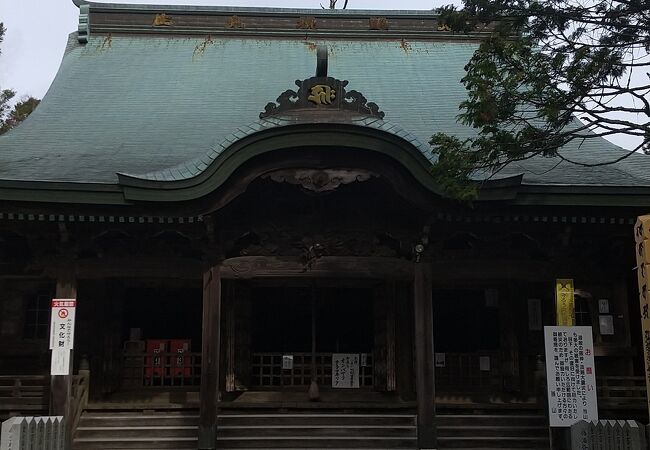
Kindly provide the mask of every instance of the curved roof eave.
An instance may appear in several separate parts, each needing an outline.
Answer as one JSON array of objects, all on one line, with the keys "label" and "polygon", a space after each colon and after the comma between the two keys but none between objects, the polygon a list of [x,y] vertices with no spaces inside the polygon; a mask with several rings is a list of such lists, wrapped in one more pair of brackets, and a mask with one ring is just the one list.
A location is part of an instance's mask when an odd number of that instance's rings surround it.
[{"label": "curved roof eave", "polygon": [[435,159],[429,148],[421,143],[416,137],[399,126],[383,120],[371,117],[360,117],[341,122],[332,121],[320,122],[299,122],[290,116],[276,116],[259,120],[237,130],[203,156],[165,170],[139,175],[121,173],[117,174],[127,200],[162,201],[175,201],[192,200],[211,193],[224,183],[240,166],[253,158],[273,151],[306,146],[315,147],[323,146],[367,150],[391,157],[403,166],[421,185],[434,194],[442,196],[443,192],[433,179],[428,169]]}]

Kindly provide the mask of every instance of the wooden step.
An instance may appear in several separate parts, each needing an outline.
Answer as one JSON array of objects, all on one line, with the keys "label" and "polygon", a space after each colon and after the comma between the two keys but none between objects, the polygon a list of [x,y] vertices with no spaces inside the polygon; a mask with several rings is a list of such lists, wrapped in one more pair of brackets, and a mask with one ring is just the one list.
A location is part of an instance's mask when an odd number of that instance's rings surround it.
[{"label": "wooden step", "polygon": [[456,426],[437,426],[437,433],[438,437],[485,436],[524,437],[542,437],[546,438],[548,435],[548,427],[544,426],[520,426],[514,425],[484,426],[462,425]]},{"label": "wooden step", "polygon": [[117,437],[111,438],[100,436],[90,438],[75,438],[73,448],[81,450],[110,449],[116,450],[127,449],[187,449],[191,448],[196,449],[198,444],[198,437],[171,437],[167,438],[154,436],[122,438]]},{"label": "wooden step", "polygon": [[[287,449],[311,448],[334,449],[417,449],[416,417],[411,414],[382,414],[318,413],[304,411],[300,413],[261,413],[235,412],[218,416],[218,444],[220,449],[256,449],[260,448]],[[75,435],[74,450],[122,449],[157,450],[197,448],[199,414],[195,411],[171,411],[125,412],[92,411],[83,415]],[[529,412],[518,414],[514,411],[506,414],[465,412],[458,414],[447,412],[436,417],[439,449],[468,450],[490,449],[509,450],[522,449],[535,450],[548,449],[547,419],[542,415]]]},{"label": "wooden step", "polygon": [[78,427],[76,431],[76,436],[78,439],[89,438],[96,436],[100,436],[103,438],[126,438],[148,436],[153,436],[159,438],[186,437],[195,438],[198,436],[198,426],[159,426],[153,427],[133,426],[129,427],[121,426],[90,427],[82,426]]},{"label": "wooden step", "polygon": [[504,415],[498,414],[438,414],[436,417],[436,422],[438,426],[449,426],[470,424],[478,426],[496,426],[505,424],[509,425],[524,426],[547,426],[548,422],[547,418],[542,415],[512,415],[508,414]]},{"label": "wooden step", "polygon": [[[331,448],[342,449],[346,448],[407,449],[416,448],[416,425],[415,416],[407,414],[312,414],[307,412],[298,414],[221,414],[218,419],[218,436],[219,448]],[[196,448],[198,432],[198,413],[160,412],[147,413],[137,412],[117,412],[96,411],[83,414],[75,435],[74,450],[125,449],[175,449]]]},{"label": "wooden step", "polygon": [[166,415],[164,414],[132,414],[126,415],[122,414],[113,416],[109,414],[83,414],[81,421],[80,426],[87,427],[100,427],[109,426],[120,427],[139,426],[143,427],[152,426],[197,426],[199,419],[198,414],[192,414],[180,415],[175,413]]},{"label": "wooden step", "polygon": [[381,438],[360,436],[356,437],[352,437],[331,436],[329,437],[298,437],[294,438],[278,437],[270,437],[258,438],[250,437],[226,439],[222,438],[218,438],[218,448],[282,448],[293,449],[316,448],[328,448],[340,449],[344,448],[357,449],[366,449],[370,448],[379,449],[413,449],[417,448],[416,438]]},{"label": "wooden step", "polygon": [[548,449],[548,437],[516,437],[510,436],[506,437],[502,436],[478,436],[470,437],[466,436],[458,437],[438,437],[438,445],[440,449],[465,449],[469,448],[492,449],[499,449],[510,448],[523,449],[544,448]]},{"label": "wooden step", "polygon": [[218,421],[219,426],[248,426],[252,425],[269,427],[288,424],[295,425],[337,425],[342,424],[353,426],[367,426],[378,425],[383,426],[388,424],[398,426],[415,426],[415,416],[404,414],[389,415],[383,414],[231,414],[226,415],[220,415]]}]

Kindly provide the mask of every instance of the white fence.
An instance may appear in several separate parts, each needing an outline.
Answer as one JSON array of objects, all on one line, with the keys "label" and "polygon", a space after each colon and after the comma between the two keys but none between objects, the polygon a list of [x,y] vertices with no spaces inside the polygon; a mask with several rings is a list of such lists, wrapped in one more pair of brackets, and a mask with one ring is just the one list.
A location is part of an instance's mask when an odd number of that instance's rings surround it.
[{"label": "white fence", "polygon": [[571,426],[571,450],[648,450],[646,435],[646,427],[638,422],[631,420],[600,420],[591,422],[581,421]]},{"label": "white fence", "polygon": [[0,438],[0,450],[64,450],[64,442],[65,430],[63,416],[47,416],[45,417],[17,417],[11,418],[2,423]]}]

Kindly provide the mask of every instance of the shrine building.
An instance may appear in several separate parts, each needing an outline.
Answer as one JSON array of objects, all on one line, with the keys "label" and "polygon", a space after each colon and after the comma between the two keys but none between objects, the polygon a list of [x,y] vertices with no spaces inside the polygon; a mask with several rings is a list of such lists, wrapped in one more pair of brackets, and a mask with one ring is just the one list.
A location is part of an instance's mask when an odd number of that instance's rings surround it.
[{"label": "shrine building", "polygon": [[[650,211],[650,156],[635,154],[614,164],[591,167],[540,157],[513,163],[494,175],[477,176],[478,198],[469,204],[449,198],[430,174],[436,160],[427,141],[438,131],[470,138],[476,131],[457,123],[458,106],[465,97],[464,67],[488,31],[452,34],[431,11],[313,10],[88,3],[79,0],[79,29],[71,34],[57,76],[37,109],[20,125],[0,137],[0,415],[53,413],[67,415],[74,449],[162,448],[549,448],[544,393],[544,326],[556,324],[555,289],[558,278],[574,280],[576,325],[592,326],[600,417],[648,420],[633,232],[635,217]],[[51,299],[77,299],[71,373],[51,377],[50,318]],[[614,160],[627,152],[603,139],[586,139],[561,149],[563,156],[586,165]]]}]

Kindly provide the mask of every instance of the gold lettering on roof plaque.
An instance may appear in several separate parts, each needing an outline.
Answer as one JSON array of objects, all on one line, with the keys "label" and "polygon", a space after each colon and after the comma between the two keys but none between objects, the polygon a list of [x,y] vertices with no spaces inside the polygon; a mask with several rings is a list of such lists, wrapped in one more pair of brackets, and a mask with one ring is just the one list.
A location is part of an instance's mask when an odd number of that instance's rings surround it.
[{"label": "gold lettering on roof plaque", "polygon": [[243,28],[244,24],[240,17],[233,15],[226,20],[226,28],[232,29],[235,28]]},{"label": "gold lettering on roof plaque", "polygon": [[316,19],[313,17],[300,17],[297,21],[297,25],[296,23],[297,28],[302,29],[316,29],[317,25],[316,23]]},{"label": "gold lettering on roof plaque", "polygon": [[369,18],[369,29],[372,30],[387,30],[388,28],[389,22],[388,24],[388,19],[383,17],[373,17]]},{"label": "gold lettering on roof plaque", "polygon": [[444,24],[439,24],[437,27],[437,31],[442,31],[451,32],[452,30],[450,26],[446,24],[442,23]]},{"label": "gold lettering on roof plaque", "polygon": [[172,26],[174,23],[171,16],[168,15],[164,13],[160,14],[156,14],[156,15],[153,21],[153,26]]},{"label": "gold lettering on roof plaque", "polygon": [[311,88],[311,93],[308,97],[308,100],[318,105],[327,105],[331,104],[336,97],[336,90],[331,87],[327,85],[316,85]]}]

